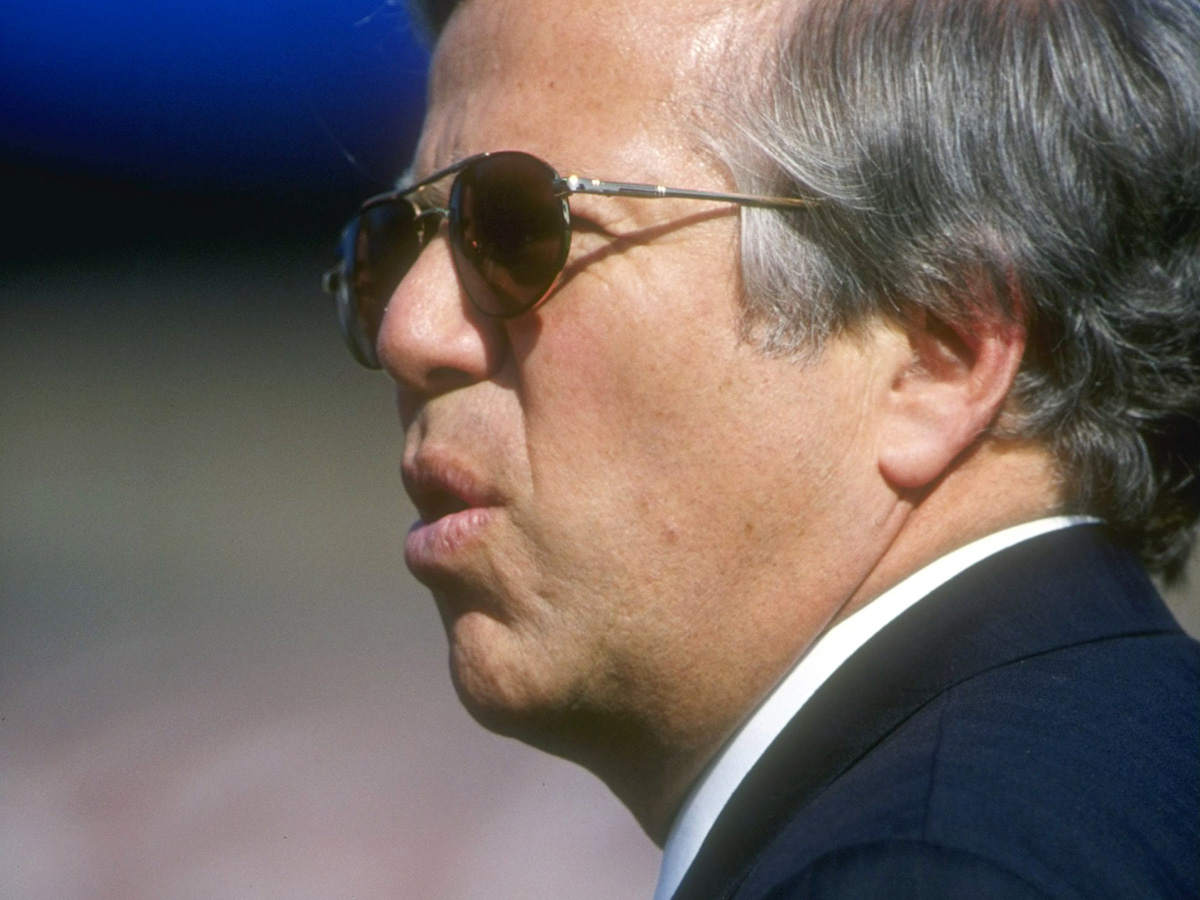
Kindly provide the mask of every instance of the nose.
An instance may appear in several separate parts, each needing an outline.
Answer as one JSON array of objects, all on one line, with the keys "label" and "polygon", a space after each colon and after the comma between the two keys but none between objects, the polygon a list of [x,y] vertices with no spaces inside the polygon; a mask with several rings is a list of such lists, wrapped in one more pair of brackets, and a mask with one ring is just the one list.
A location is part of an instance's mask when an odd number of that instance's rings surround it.
[{"label": "nose", "polygon": [[488,379],[499,363],[507,339],[501,322],[483,316],[473,307],[462,289],[454,268],[445,228],[428,244],[392,295],[382,322],[377,341],[377,353],[383,367],[403,389],[427,397]]}]

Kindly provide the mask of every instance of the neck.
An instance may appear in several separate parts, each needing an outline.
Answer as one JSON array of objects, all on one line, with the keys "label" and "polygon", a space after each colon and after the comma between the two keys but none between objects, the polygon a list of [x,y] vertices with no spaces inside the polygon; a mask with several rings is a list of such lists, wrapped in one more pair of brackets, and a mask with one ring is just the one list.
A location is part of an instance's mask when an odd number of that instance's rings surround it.
[{"label": "neck", "polygon": [[[644,723],[645,727],[622,730],[606,722],[574,744],[588,748],[588,758],[565,752],[603,779],[634,815],[648,835],[661,846],[684,796],[717,752],[778,681],[824,632],[905,578],[953,550],[999,530],[1062,511],[1061,493],[1055,467],[1048,453],[1030,446],[979,446],[934,485],[919,496],[897,496],[892,514],[893,526],[866,576],[849,597],[827,599],[829,613],[820,618],[825,624],[811,633],[791,635],[791,653],[777,659],[764,654],[761,693],[731,716],[719,722],[710,721],[701,733],[667,735],[660,722]],[[784,591],[774,602],[812,603],[815,599]],[[761,598],[747,598],[745,603],[758,602]]]},{"label": "neck", "polygon": [[896,583],[957,548],[1006,528],[1063,511],[1061,482],[1054,461],[1045,450],[1029,445],[981,444],[918,497],[901,497],[896,507],[903,520],[894,537],[867,577],[831,620],[830,626],[859,610]]}]

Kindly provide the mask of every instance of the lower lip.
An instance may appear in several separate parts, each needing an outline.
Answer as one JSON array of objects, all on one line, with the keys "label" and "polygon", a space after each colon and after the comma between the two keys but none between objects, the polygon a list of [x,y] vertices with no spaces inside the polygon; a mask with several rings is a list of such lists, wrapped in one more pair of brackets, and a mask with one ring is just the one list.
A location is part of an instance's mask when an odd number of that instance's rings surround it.
[{"label": "lower lip", "polygon": [[453,558],[479,539],[491,519],[492,511],[487,507],[469,509],[446,515],[429,524],[418,520],[409,531],[405,543],[405,557],[407,565],[415,571],[444,568],[451,562]]}]

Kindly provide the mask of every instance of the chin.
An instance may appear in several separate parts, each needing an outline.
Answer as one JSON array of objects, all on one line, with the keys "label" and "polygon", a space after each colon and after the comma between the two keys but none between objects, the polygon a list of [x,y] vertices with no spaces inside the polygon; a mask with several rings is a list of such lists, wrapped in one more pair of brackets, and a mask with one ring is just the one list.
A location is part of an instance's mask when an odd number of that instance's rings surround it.
[{"label": "chin", "polygon": [[604,711],[569,705],[513,705],[495,702],[495,697],[481,697],[465,688],[459,679],[455,677],[455,688],[464,707],[478,724],[497,735],[517,740],[531,747],[584,767],[612,786],[614,761],[629,761],[637,756],[637,749],[645,743],[641,729],[632,728],[617,715]]},{"label": "chin", "polygon": [[586,691],[568,677],[572,674],[554,665],[548,655],[516,652],[516,648],[495,641],[481,648],[479,641],[469,646],[451,634],[450,668],[453,685],[462,705],[476,722],[493,733],[518,740],[549,753],[590,767],[599,744],[620,730],[614,723],[620,717],[586,701]]},{"label": "chin", "polygon": [[506,625],[478,612],[471,612],[447,622],[450,672],[454,688],[463,706],[478,723],[490,730],[505,736],[524,738],[523,732],[537,729],[537,723],[556,717],[567,704],[546,685],[554,680],[546,653],[528,651],[521,647]]},{"label": "chin", "polygon": [[466,672],[452,663],[451,669],[452,681],[460,702],[476,723],[497,735],[518,740],[537,749],[580,763],[587,752],[587,734],[595,735],[595,726],[585,726],[584,720],[597,718],[567,703],[553,702],[547,697],[534,697],[526,692],[506,690],[490,680],[482,681],[470,672]]},{"label": "chin", "polygon": [[472,687],[468,681],[454,675],[452,670],[454,687],[462,705],[476,723],[497,735],[516,739],[540,747],[546,742],[538,736],[554,729],[553,720],[559,718],[546,710],[528,705],[515,704],[491,694],[483,693]]}]

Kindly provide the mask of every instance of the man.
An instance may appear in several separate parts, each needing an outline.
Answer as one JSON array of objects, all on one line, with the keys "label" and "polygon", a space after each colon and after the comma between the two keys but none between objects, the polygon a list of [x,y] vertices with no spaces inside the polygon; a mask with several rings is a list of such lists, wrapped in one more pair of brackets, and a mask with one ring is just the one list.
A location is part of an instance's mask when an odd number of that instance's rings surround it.
[{"label": "man", "polygon": [[1196,645],[1178,631],[1136,558],[1170,575],[1185,560],[1200,509],[1200,15],[1192,0],[1026,2],[807,0],[800,2],[466,0],[426,8],[437,41],[427,123],[402,190],[370,201],[346,233],[342,267],[330,277],[354,354],[397,381],[405,486],[421,517],[406,539],[406,563],[435,596],[449,639],[452,677],[464,705],[485,726],[581,763],[604,780],[666,851],[657,897],[1195,897],[1200,889],[1200,669]]}]

